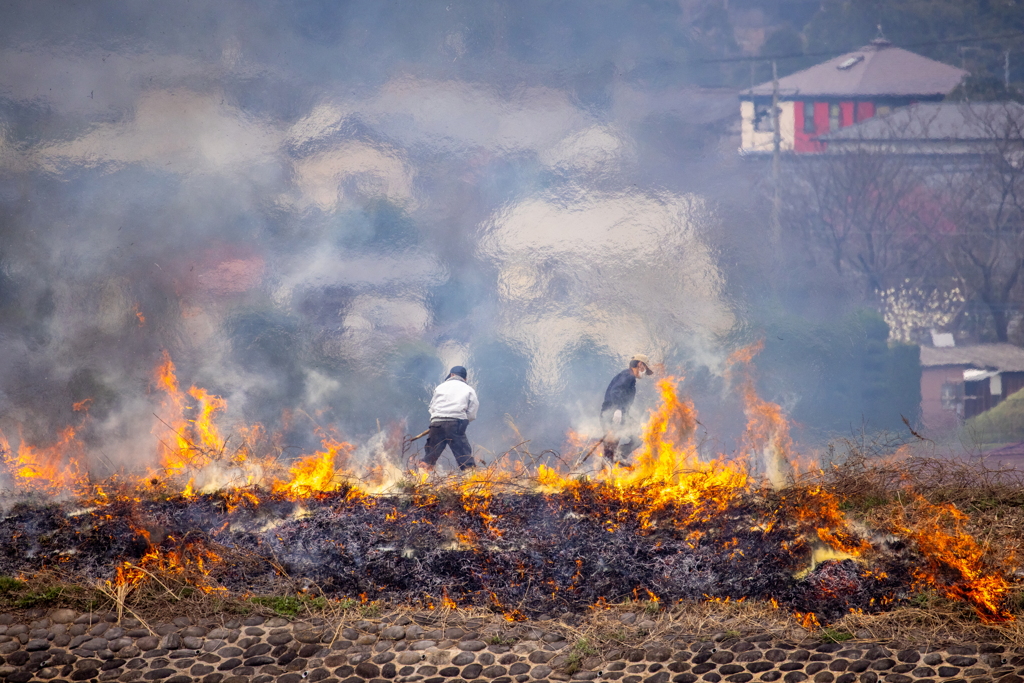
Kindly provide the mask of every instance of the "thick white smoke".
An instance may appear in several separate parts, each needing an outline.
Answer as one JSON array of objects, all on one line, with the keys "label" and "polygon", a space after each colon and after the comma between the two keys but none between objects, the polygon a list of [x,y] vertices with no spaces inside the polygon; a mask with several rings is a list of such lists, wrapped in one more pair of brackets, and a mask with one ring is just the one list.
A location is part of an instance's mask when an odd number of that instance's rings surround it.
[{"label": "thick white smoke", "polygon": [[[591,67],[562,73],[488,45],[477,33],[496,16],[467,7],[454,23],[442,13],[400,30],[377,17],[373,3],[353,4],[347,14],[322,2],[299,8],[229,3],[204,10],[204,22],[184,21],[186,5],[173,2],[147,12],[120,2],[99,3],[66,16],[59,7],[25,1],[11,20],[0,56],[0,199],[5,207],[0,262],[0,348],[8,361],[0,371],[0,427],[44,444],[65,424],[83,424],[87,446],[106,470],[146,462],[155,450],[153,370],[166,349],[175,361],[182,385],[197,384],[228,400],[223,427],[257,421],[285,430],[286,445],[300,453],[318,440],[284,415],[302,411],[356,439],[377,432],[377,423],[407,419],[411,430],[425,423],[429,391],[452,363],[467,364],[484,406],[472,437],[498,453],[505,439],[505,415],[527,422],[537,443],[559,444],[573,412],[597,411],[602,386],[632,352],[696,358],[736,324],[707,234],[717,217],[700,195],[650,181],[639,136],[653,110],[679,107],[613,84],[614,68],[595,95]],[[592,368],[598,378],[582,389],[572,368]],[[88,422],[70,406],[89,398]],[[567,65],[580,56],[559,45]]]}]

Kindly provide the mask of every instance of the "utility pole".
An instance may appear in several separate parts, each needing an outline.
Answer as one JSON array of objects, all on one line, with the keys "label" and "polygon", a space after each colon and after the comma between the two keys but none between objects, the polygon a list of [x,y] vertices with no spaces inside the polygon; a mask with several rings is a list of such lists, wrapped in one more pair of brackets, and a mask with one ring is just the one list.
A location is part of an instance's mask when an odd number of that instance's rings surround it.
[{"label": "utility pole", "polygon": [[781,225],[780,162],[781,142],[779,98],[779,85],[776,60],[772,60],[772,77],[773,81],[772,100],[773,146],[772,168],[773,190],[774,194],[771,219],[772,229],[772,245],[777,248],[781,240]]}]

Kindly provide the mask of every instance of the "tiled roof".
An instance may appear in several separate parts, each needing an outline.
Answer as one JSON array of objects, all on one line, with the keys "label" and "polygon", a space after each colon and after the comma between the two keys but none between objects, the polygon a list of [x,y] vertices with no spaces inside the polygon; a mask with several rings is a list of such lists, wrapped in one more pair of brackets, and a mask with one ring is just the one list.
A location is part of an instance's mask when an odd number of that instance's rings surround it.
[{"label": "tiled roof", "polygon": [[1024,124],[1024,106],[1016,102],[1008,102],[940,103],[920,103],[898,108],[886,115],[874,117],[820,137],[824,141],[932,140],[981,141],[1006,138],[1008,133],[1016,137]]},{"label": "tiled roof", "polygon": [[[860,49],[779,79],[781,97],[792,99],[799,96],[812,97],[848,97],[852,98],[886,96],[907,97],[943,96],[952,91],[969,72],[893,46],[887,41],[879,39]],[[772,96],[773,85],[770,81],[742,92],[741,97]]]},{"label": "tiled roof", "polygon": [[1024,348],[1005,343],[958,347],[936,348],[922,346],[920,350],[921,367],[952,366],[968,366],[980,369],[992,369],[1004,372],[1024,372]]}]

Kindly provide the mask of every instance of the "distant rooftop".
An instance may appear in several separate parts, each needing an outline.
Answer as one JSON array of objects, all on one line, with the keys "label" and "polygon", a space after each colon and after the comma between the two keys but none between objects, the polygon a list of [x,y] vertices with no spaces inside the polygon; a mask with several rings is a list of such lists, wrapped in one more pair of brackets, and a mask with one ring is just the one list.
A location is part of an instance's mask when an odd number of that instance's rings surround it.
[{"label": "distant rooftop", "polygon": [[1011,101],[1007,102],[985,102],[963,103],[948,102],[932,103],[920,103],[898,108],[886,115],[873,117],[848,127],[820,136],[823,141],[932,140],[981,141],[1017,137],[1024,126],[1024,105]]},{"label": "distant rooftop", "polygon": [[920,347],[920,359],[922,367],[955,366],[968,366],[980,369],[992,369],[1004,372],[1024,372],[1024,349],[1008,343],[1000,343],[958,347],[936,348],[924,346]]},{"label": "distant rooftop", "polygon": [[[877,39],[858,50],[845,54],[809,68],[779,79],[779,89],[782,96],[790,99],[800,96],[817,98],[832,97],[863,98],[884,96],[905,97],[935,97],[947,95],[968,75],[966,71],[893,46],[888,40]],[[741,97],[772,96],[773,85],[770,81],[741,92]]]}]

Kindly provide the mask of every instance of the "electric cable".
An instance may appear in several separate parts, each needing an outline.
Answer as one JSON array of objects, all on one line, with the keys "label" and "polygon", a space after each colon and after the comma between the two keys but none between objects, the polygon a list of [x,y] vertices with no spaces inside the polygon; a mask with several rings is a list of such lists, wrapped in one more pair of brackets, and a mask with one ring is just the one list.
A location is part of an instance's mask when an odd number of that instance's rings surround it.
[{"label": "electric cable", "polygon": [[[690,64],[736,63],[751,62],[766,62],[809,57],[826,57],[837,56],[857,51],[857,48],[849,49],[796,53],[786,55],[758,56],[741,56],[693,60],[686,63]],[[1024,37],[1024,31],[1017,31],[1009,33],[960,38],[924,41],[915,43],[911,43],[895,46],[906,49],[940,45]]]}]

